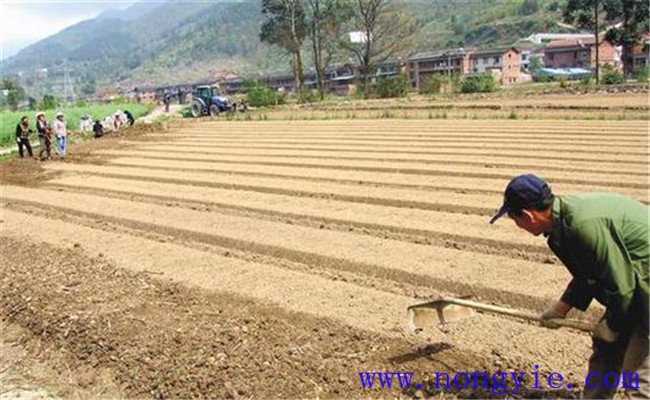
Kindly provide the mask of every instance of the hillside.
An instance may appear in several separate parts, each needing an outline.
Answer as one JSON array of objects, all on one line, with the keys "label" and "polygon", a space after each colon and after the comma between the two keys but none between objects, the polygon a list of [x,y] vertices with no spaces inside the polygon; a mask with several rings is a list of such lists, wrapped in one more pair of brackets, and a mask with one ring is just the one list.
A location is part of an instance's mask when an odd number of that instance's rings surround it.
[{"label": "hillside", "polygon": [[[233,2],[220,0],[211,2],[186,2],[138,3],[123,11],[110,10],[94,19],[79,23],[24,49],[4,62],[3,73],[8,76],[22,71],[22,82],[30,94],[39,97],[45,92],[62,92],[64,66],[68,68],[78,93],[83,88],[89,94],[95,86],[87,83],[96,80],[96,87],[130,87],[138,85],[154,85],[203,80],[218,70],[227,69],[246,75],[289,70],[289,57],[283,51],[259,42],[259,30],[262,18],[258,2]],[[557,25],[562,0],[430,0],[426,1],[405,1],[404,5],[415,15],[417,23],[413,52],[457,46],[487,47],[510,44],[522,37],[541,31],[566,31]],[[309,61],[309,45],[305,43],[305,60]],[[47,77],[36,73],[43,68],[48,68]]]}]

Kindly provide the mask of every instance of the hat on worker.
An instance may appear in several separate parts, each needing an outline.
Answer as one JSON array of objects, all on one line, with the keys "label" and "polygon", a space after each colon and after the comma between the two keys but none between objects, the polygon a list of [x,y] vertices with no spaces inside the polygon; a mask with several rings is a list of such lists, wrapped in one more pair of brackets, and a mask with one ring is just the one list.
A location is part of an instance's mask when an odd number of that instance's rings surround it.
[{"label": "hat on worker", "polygon": [[542,179],[532,174],[526,174],[515,177],[511,180],[507,186],[504,195],[504,200],[503,204],[495,215],[490,219],[490,224],[492,224],[504,215],[508,213],[512,213],[519,214],[523,209],[536,208],[540,207],[546,204],[553,196],[550,186]]},{"label": "hat on worker", "polygon": [[43,112],[39,112],[36,114],[36,118],[39,118],[42,114],[44,117],[45,113]]},{"label": "hat on worker", "polygon": [[56,118],[62,117],[64,116],[63,113],[59,112],[56,114]]}]

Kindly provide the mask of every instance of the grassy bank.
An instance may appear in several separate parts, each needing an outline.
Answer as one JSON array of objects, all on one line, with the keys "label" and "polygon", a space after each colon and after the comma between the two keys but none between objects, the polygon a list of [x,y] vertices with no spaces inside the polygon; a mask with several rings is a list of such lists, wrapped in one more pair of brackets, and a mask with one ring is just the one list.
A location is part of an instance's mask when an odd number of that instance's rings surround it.
[{"label": "grassy bank", "polygon": [[[128,110],[137,118],[145,115],[151,111],[154,106],[149,104],[125,103],[117,104],[94,105],[82,107],[72,107],[45,111],[46,117],[51,125],[57,112],[62,112],[65,116],[67,124],[69,130],[77,130],[82,116],[87,113],[92,119],[102,119],[107,116],[114,114],[117,110]],[[22,116],[28,116],[30,121],[30,127],[36,132],[35,121],[35,116],[38,111],[21,111],[19,112],[4,112],[0,113],[0,147],[7,147],[14,144],[15,128]]]}]

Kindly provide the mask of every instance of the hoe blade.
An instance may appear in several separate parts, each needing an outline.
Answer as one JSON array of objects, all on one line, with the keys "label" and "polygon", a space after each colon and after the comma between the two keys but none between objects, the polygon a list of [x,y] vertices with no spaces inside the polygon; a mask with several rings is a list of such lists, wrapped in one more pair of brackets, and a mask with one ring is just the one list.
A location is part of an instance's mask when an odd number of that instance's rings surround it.
[{"label": "hoe blade", "polygon": [[474,310],[470,308],[450,303],[443,299],[409,306],[408,309],[408,326],[411,332],[418,333],[425,329],[450,323],[470,317],[474,314]]}]

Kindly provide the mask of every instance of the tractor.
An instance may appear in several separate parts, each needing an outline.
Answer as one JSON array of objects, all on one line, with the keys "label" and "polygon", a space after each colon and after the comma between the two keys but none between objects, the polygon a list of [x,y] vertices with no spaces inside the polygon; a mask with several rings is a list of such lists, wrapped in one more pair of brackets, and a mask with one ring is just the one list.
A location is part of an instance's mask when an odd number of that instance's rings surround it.
[{"label": "tractor", "polygon": [[219,92],[214,88],[210,86],[198,86],[195,90],[191,107],[191,115],[196,118],[205,115],[217,116],[222,112],[234,112],[234,106],[227,97],[219,95]]}]

